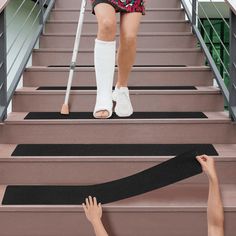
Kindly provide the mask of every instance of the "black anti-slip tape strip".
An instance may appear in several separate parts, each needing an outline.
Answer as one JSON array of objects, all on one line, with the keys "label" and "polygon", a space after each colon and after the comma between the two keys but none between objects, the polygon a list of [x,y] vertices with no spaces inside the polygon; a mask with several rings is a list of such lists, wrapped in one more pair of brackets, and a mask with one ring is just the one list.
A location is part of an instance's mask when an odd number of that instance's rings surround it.
[{"label": "black anti-slip tape strip", "polygon": [[174,183],[201,173],[202,169],[196,158],[197,155],[202,154],[195,151],[189,151],[167,161],[148,169],[128,177],[113,181],[101,184],[86,186],[8,186],[6,189],[2,204],[5,205],[79,205],[83,203],[88,196],[94,196],[103,204],[114,202],[148,192]]},{"label": "black anti-slip tape strip", "polygon": [[[130,85],[129,90],[196,90],[198,89],[194,86],[131,86]],[[66,90],[66,87],[62,86],[44,86],[37,88],[37,90]],[[71,90],[96,90],[96,87],[94,86],[75,86],[71,87]]]},{"label": "black anti-slip tape strip", "polygon": [[209,144],[19,144],[15,149],[12,154],[12,156],[69,156],[131,156],[174,156],[192,149],[196,150],[200,153],[206,154],[210,156],[218,156],[218,152],[216,150],[213,145]]},{"label": "black anti-slip tape strip", "polygon": [[[166,68],[171,67],[187,67],[187,65],[133,65],[134,69],[136,67],[168,67]],[[70,67],[70,65],[50,65],[47,67],[53,67],[57,68],[64,67]],[[77,65],[75,66],[79,68],[82,67],[94,67],[94,65]],[[114,67],[118,67],[117,65]]]},{"label": "black anti-slip tape strip", "polygon": [[[200,112],[135,112],[129,117],[122,118],[118,117],[114,112],[110,119],[204,119],[208,118],[204,113]],[[71,111],[69,115],[63,115],[58,112],[29,112],[24,119],[26,120],[43,119],[77,119],[95,119],[92,113],[90,112],[72,112]]]}]

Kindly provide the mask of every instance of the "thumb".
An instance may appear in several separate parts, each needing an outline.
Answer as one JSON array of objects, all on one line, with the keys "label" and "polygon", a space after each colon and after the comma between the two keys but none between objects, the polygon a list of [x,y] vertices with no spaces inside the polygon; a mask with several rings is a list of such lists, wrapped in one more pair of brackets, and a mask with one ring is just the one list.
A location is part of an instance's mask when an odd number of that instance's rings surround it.
[{"label": "thumb", "polygon": [[197,156],[196,158],[201,165],[203,169],[204,166],[205,168],[206,162],[200,157],[202,156]]}]

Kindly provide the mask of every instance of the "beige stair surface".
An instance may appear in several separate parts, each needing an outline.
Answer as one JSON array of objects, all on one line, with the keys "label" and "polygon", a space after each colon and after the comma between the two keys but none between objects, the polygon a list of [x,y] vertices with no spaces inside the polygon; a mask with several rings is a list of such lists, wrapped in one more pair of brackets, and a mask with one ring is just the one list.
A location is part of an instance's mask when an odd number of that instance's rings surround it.
[{"label": "beige stair surface", "polygon": [[[132,175],[175,157],[170,156],[111,156],[34,156],[30,153],[25,156],[11,156],[18,144],[183,144],[212,144],[219,154],[214,157],[221,186],[225,216],[225,236],[235,236],[236,226],[236,126],[232,121],[224,107],[224,98],[219,88],[213,84],[214,75],[210,67],[206,66],[206,60],[182,8],[179,0],[145,0],[146,15],[142,17],[137,38],[137,56],[129,80],[131,98],[135,112],[202,112],[207,118],[172,119],[169,117],[160,119],[156,118],[142,119],[129,118],[125,119],[115,118],[106,120],[88,119],[71,119],[65,116],[61,119],[24,119],[32,112],[48,113],[53,112],[58,116],[66,92],[59,87],[66,87],[77,25],[80,12],[81,0],[57,0],[39,40],[39,48],[32,50],[32,66],[27,67],[23,74],[23,87],[16,90],[13,97],[12,110],[5,122],[0,124],[0,236],[88,236],[94,233],[80,205],[3,205],[2,201],[8,185],[86,185],[107,182]],[[110,236],[121,236],[203,236],[207,235],[207,214],[208,180],[206,175],[203,173],[172,185],[128,199],[104,205],[103,221]],[[91,4],[89,0],[87,4],[79,54],[73,84],[79,88],[71,91],[70,108],[71,112],[92,114],[96,99],[94,58],[94,43],[98,27],[95,15],[91,15]],[[120,31],[120,15],[116,14],[117,22],[116,40],[118,50]],[[194,86],[194,89],[181,89],[177,86]],[[174,88],[163,90],[157,86],[170,86]],[[118,70],[116,66],[114,86],[118,75]],[[38,90],[46,86],[48,90]],[[80,87],[87,86],[86,90]]]},{"label": "beige stair surface", "polygon": [[[166,65],[170,66],[175,65],[183,66],[204,65],[204,57],[201,49],[195,48],[186,48],[182,49],[137,49],[137,56],[136,60],[135,65],[147,65],[145,66],[154,65],[162,65],[166,66]],[[70,65],[72,50],[64,49],[55,49],[34,49],[32,60],[33,60],[33,65],[46,66],[57,66],[66,65],[64,66]],[[77,60],[78,65],[94,65],[93,50],[83,49],[82,51],[81,49]]]},{"label": "beige stair surface", "polygon": [[[185,18],[185,14],[183,9],[181,8],[147,8],[146,11],[145,19],[148,20],[154,19],[159,20],[166,20],[170,19],[177,20],[181,19],[184,20]],[[56,8],[58,9],[53,9],[50,16],[50,20],[78,20],[79,18],[80,9],[70,8]],[[91,14],[91,8],[87,7],[85,13],[85,19],[88,20],[92,20],[96,19],[96,15]],[[119,18],[119,14],[117,14],[117,21]]]},{"label": "beige stair surface", "polygon": [[[156,156],[152,157],[148,156],[135,156],[131,157],[127,156],[99,156],[95,157],[91,156],[59,156],[11,156],[17,145],[15,144],[0,144],[0,150],[1,154],[0,161],[0,171],[1,175],[0,184],[74,184],[72,185],[88,183],[89,184],[107,182],[113,179],[117,179],[134,174],[156,165],[173,157],[174,156]],[[221,183],[234,184],[236,176],[235,168],[236,168],[236,144],[215,144],[214,146],[219,155],[220,156],[214,156]],[[205,175],[201,175],[182,181],[182,183],[197,184],[207,184],[208,181]],[[109,172],[106,170],[112,170]]]},{"label": "beige stair surface", "polygon": [[[17,113],[9,114],[4,126],[0,127],[1,133],[0,141],[3,143],[56,143],[60,144],[67,143],[132,143],[160,143],[164,144],[171,143],[228,143],[232,144],[236,142],[236,128],[229,118],[227,112],[220,112],[206,113],[209,119],[140,119],[136,120],[132,119],[115,119],[103,121],[104,120],[70,120],[66,119],[62,120],[23,120],[27,114],[23,112]],[[120,133],[121,129],[124,136],[114,135],[116,133]],[[103,135],[98,138],[95,133],[100,134],[102,131]],[[29,135],[21,135],[26,133]]]},{"label": "beige stair surface", "polygon": [[[137,41],[137,45],[140,49],[144,49],[149,47],[152,48],[192,48],[196,46],[196,38],[192,34],[188,32],[184,33],[147,33],[149,32],[138,35]],[[67,48],[71,49],[74,45],[75,35],[73,34],[65,34],[53,33],[51,34],[45,34],[41,36],[40,47],[45,48]],[[97,34],[83,34],[81,38],[80,47],[83,48],[90,48],[90,49],[94,48],[94,42]],[[119,47],[119,35],[117,35],[116,40]]]},{"label": "beige stair surface", "polygon": [[[108,233],[112,233],[118,235],[132,235],[135,228],[135,235],[149,235],[153,236],[157,233],[165,236],[170,235],[178,235],[181,231],[185,235],[205,235],[207,230],[206,223],[206,209],[207,185],[196,185],[194,188],[188,185],[182,186],[171,186],[143,195],[142,198],[136,197],[114,203],[108,206],[104,206],[104,222],[107,227]],[[31,235],[37,232],[46,235],[92,235],[92,228],[86,220],[81,206],[35,206],[0,206],[0,224],[3,235]],[[226,235],[234,236],[233,227],[235,219],[235,200],[236,194],[235,185],[221,185],[225,208],[226,220]],[[3,193],[5,186],[1,186]],[[11,226],[13,221],[15,227]]]},{"label": "beige stair surface", "polygon": [[[210,69],[210,68],[202,66],[194,66],[192,67],[133,67],[130,75],[129,82],[130,86],[193,86],[209,86],[213,85],[213,79],[214,77]],[[23,78],[24,87],[56,86],[66,86],[68,78],[69,68],[48,67],[44,67],[34,66],[35,67],[30,67],[25,70]],[[75,74],[75,78],[73,81],[73,86],[95,86],[95,72],[94,67],[81,67],[76,69]],[[115,78],[117,78],[117,68],[115,74]]]},{"label": "beige stair surface", "polygon": [[[180,1],[178,0],[167,0],[169,1],[163,0],[158,0],[160,1],[153,0],[149,0],[147,1],[149,2],[145,3],[147,8],[180,8]],[[59,9],[63,8],[64,9],[69,8],[73,8],[77,9],[80,8],[81,4],[81,1],[75,0],[66,1],[64,0],[56,0],[55,5],[55,9]],[[89,1],[88,0],[87,7],[89,9],[91,9],[91,5]]]},{"label": "beige stair surface", "polygon": [[[188,20],[143,20],[140,24],[140,28],[139,32],[190,32],[191,30],[190,25]],[[45,28],[45,33],[72,33],[76,32],[77,25],[77,21],[70,21],[50,20],[46,23]],[[85,20],[84,22],[83,29],[82,33],[91,33],[96,32],[98,27],[97,24],[96,20]],[[117,21],[117,31],[119,34],[119,21]]]},{"label": "beige stair surface", "polygon": [[[197,87],[197,90],[136,90],[130,91],[130,93],[134,109],[138,112],[155,111],[222,111],[224,102],[220,90],[213,87]],[[29,87],[29,88],[18,89],[14,96],[13,103],[13,111],[17,112],[22,111],[50,111],[55,112],[59,111],[64,100],[65,91],[38,90]],[[96,100],[96,91],[87,90],[83,91],[75,90],[71,92],[71,103],[70,110],[71,112],[80,111],[92,111]]]}]

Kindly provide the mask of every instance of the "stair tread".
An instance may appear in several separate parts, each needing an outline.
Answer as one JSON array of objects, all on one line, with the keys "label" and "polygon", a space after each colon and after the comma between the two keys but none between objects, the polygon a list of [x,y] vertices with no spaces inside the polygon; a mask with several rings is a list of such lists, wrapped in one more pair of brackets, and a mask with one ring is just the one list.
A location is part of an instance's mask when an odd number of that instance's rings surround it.
[{"label": "stair tread", "polygon": [[[141,36],[191,36],[195,37],[192,32],[140,32],[136,35]],[[43,36],[64,36],[71,37],[71,36],[75,37],[75,33],[50,33],[46,32],[41,35]],[[82,36],[95,36],[98,34],[94,33],[82,33]],[[120,34],[116,34],[117,36]]]},{"label": "stair tread", "polygon": [[[142,20],[141,23],[189,23],[189,20]],[[71,20],[48,20],[47,23],[73,23],[77,24],[78,22],[79,21]],[[84,24],[88,23],[92,23],[97,24],[97,21],[95,20],[84,20]],[[118,20],[117,23],[119,22]]]},{"label": "stair tread", "polygon": [[[204,70],[205,71],[209,71],[211,70],[210,67],[206,66],[189,66],[185,67],[135,67],[131,69],[134,71],[175,71],[200,71]],[[56,67],[38,66],[31,66],[25,69],[26,72],[33,71],[41,72],[42,71],[60,71],[58,72],[64,71],[68,71],[69,73],[69,67]],[[94,66],[86,67],[81,66],[80,68],[76,68],[75,71],[84,71],[82,70],[89,71],[94,71]],[[116,69],[117,71],[117,68]]]},{"label": "stair tread", "polygon": [[[155,7],[149,8],[151,7],[147,8],[147,6],[145,10],[148,11],[184,11],[184,9],[182,8],[153,8]],[[80,11],[80,9],[78,8],[55,8],[51,10],[53,11],[51,12],[58,11]],[[91,11],[91,9],[86,9],[86,11]]]},{"label": "stair tread", "polygon": [[89,123],[104,124],[125,123],[133,123],[131,124],[138,123],[154,123],[152,124],[159,123],[178,123],[176,124],[183,123],[231,123],[231,119],[229,118],[228,113],[223,111],[224,112],[204,112],[204,114],[209,118],[207,119],[111,119],[105,120],[93,119],[89,120],[79,119],[69,120],[71,119],[57,120],[24,120],[25,116],[29,113],[27,112],[11,112],[5,122],[5,124],[18,124],[16,123],[23,124],[36,124],[40,123],[45,124],[68,124],[66,125],[75,124],[83,124]]},{"label": "stair tread", "polygon": [[[147,90],[138,90],[140,89],[134,90],[130,90],[130,94],[137,94],[137,92],[140,94],[166,94],[214,94],[218,94],[222,92],[219,88],[212,86],[207,86],[199,87],[201,86],[196,86],[197,90],[191,90],[193,89],[187,90],[177,90],[179,89],[173,90]],[[66,92],[63,90],[36,90],[40,87],[23,87],[18,89],[17,89],[15,93],[16,95],[25,94],[51,94],[63,94]],[[96,91],[92,89],[93,90],[73,90],[72,89],[71,94],[96,94]]]},{"label": "stair tread", "polygon": [[[191,211],[198,210],[206,210],[207,205],[208,189],[208,184],[179,184],[175,185],[172,185],[138,196],[127,199],[109,204],[104,206],[104,210],[117,210],[132,211],[137,209],[142,210],[151,211],[159,209],[175,211],[176,210],[187,210]],[[40,205],[28,205],[24,206],[4,205],[0,205],[0,211],[26,211],[30,210],[37,211],[55,211],[59,210],[66,211],[75,211],[82,210],[82,207],[73,205],[70,206],[66,205]],[[236,185],[232,184],[222,184],[221,187],[223,203],[226,211],[230,211],[231,210],[236,211]],[[4,195],[6,187],[5,185],[0,185],[0,202],[2,202],[3,195]]]},{"label": "stair tread", "polygon": [[[56,156],[47,156],[39,157],[35,156],[31,157],[32,156],[23,157],[25,156],[12,157],[11,155],[13,151],[14,151],[18,144],[0,144],[0,162],[3,161],[39,161],[47,161],[51,160],[56,161],[80,161],[91,162],[116,161],[123,162],[130,161],[141,162],[164,161],[170,158],[175,157],[173,156],[137,156],[133,157],[125,156],[99,156],[99,159],[96,155],[95,157],[91,156],[69,156],[71,157],[66,156],[66,160],[63,156],[58,157]],[[236,162],[236,144],[212,144],[215,148],[219,155],[220,156],[213,156],[217,162]]]},{"label": "stair tread", "polygon": [[[160,49],[154,48],[150,48],[146,49],[138,48],[137,50],[137,54],[139,52],[148,52],[152,53],[163,52],[202,52],[201,48],[158,48]],[[72,49],[64,48],[40,48],[38,49],[34,49],[33,51],[38,53],[39,51],[40,53],[47,52],[53,52],[57,53],[60,52],[71,52],[72,54],[73,50]],[[95,50],[87,48],[89,49],[82,48],[84,49],[80,49],[80,52],[95,52],[93,51]]]}]

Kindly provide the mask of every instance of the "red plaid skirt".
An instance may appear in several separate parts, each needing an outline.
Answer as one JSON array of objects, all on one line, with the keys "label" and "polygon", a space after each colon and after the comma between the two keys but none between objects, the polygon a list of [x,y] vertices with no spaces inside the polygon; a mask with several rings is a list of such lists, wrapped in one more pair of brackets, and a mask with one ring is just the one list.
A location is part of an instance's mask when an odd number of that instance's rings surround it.
[{"label": "red plaid skirt", "polygon": [[124,12],[128,13],[135,12],[141,12],[143,16],[144,14],[145,16],[145,0],[90,0],[92,5],[92,14],[94,14],[95,16],[94,8],[97,4],[102,3],[106,3],[110,4],[115,8],[116,12]]}]

